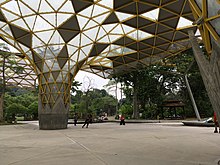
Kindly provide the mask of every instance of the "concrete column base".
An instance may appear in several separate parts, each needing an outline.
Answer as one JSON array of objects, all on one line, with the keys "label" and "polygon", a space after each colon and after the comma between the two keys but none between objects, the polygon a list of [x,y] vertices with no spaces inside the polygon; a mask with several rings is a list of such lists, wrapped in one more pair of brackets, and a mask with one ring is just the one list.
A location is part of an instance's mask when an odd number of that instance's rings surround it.
[{"label": "concrete column base", "polygon": [[64,129],[68,128],[67,127],[68,121],[68,114],[39,114],[39,129],[46,130]]},{"label": "concrete column base", "polygon": [[41,101],[41,99],[39,96],[38,109],[39,125],[39,129],[49,130],[60,129],[66,129],[67,127],[68,121],[69,103],[66,106],[64,103],[63,97],[64,96],[60,95],[54,104],[45,104],[43,105]]}]

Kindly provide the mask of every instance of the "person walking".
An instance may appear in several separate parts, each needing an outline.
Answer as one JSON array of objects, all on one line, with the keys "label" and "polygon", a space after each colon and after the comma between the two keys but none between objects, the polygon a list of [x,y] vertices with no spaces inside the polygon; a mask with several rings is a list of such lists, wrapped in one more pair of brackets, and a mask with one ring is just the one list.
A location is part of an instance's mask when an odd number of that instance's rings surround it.
[{"label": "person walking", "polygon": [[86,124],[86,128],[88,128],[90,122],[91,124],[92,122],[92,115],[90,114],[88,115],[87,116],[85,120],[84,125],[81,127],[84,128],[85,126]]},{"label": "person walking", "polygon": [[75,113],[73,118],[74,120],[74,126],[76,126],[78,118],[78,114],[76,113]]}]

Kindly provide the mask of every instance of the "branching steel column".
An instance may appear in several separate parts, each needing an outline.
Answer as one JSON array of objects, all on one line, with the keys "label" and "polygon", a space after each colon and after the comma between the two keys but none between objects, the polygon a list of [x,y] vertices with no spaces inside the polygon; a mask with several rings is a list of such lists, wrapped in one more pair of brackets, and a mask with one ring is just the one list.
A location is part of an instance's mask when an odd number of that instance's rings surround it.
[{"label": "branching steel column", "polygon": [[195,101],[192,93],[190,85],[188,81],[188,77],[187,74],[189,70],[190,70],[193,65],[195,61],[196,60],[193,60],[188,67],[184,74],[186,86],[189,94],[190,96],[191,102],[192,100],[193,108],[194,110],[198,120],[199,122],[201,120],[199,112]]},{"label": "branching steel column", "polygon": [[197,106],[192,93],[188,80],[187,75],[183,76],[185,77],[186,86],[191,100],[193,105],[193,108],[195,112],[196,116],[199,122],[200,121],[201,121],[200,115],[198,111]]},{"label": "branching steel column", "polygon": [[217,115],[218,121],[220,124],[220,101],[219,103],[220,97],[220,85],[219,78],[220,72],[219,68],[220,59],[218,56],[218,50],[220,53],[220,49],[214,42],[213,44],[213,48],[210,62],[206,59],[204,54],[199,46],[199,45],[193,31],[188,31],[191,44],[193,49],[194,55],[196,60],[205,86],[213,108]]}]

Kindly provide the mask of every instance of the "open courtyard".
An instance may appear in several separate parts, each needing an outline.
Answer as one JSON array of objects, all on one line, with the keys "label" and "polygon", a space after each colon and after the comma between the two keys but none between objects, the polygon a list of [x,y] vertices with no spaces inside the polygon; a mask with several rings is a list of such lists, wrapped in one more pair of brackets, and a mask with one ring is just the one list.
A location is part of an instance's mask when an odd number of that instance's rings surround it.
[{"label": "open courtyard", "polygon": [[192,127],[184,126],[180,123],[128,123],[124,126],[121,126],[117,123],[93,123],[87,128],[82,129],[81,124],[74,126],[69,124],[68,129],[60,130],[39,130],[38,124],[36,121],[31,123],[14,125],[0,126],[0,165],[59,165],[63,164],[68,165],[132,165],[196,165],[217,165],[220,158],[219,134],[213,134],[213,127]]}]

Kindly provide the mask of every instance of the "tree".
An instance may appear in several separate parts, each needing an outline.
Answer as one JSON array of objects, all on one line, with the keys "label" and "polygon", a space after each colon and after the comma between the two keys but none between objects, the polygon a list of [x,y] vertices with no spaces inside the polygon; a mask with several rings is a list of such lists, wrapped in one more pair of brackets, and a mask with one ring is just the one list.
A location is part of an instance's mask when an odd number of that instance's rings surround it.
[{"label": "tree", "polygon": [[[204,117],[212,116],[213,110],[206,90],[199,70],[197,63],[194,63],[189,69],[190,64],[194,61],[194,57],[192,49],[188,49],[179,55],[169,59],[170,63],[174,63],[176,67],[176,71],[174,77],[178,75],[183,77],[186,73],[187,70],[187,75],[193,95],[195,100],[197,104],[197,108],[198,108],[200,114]],[[180,84],[179,83],[177,95],[185,102],[185,109],[187,114],[186,115],[190,117],[194,117],[195,115],[194,111],[192,109],[192,103],[189,97],[188,91],[186,90],[186,86],[184,81],[182,77]],[[204,52],[205,52],[204,47],[202,44],[201,47],[202,47]]]},{"label": "tree", "polygon": [[24,90],[27,92],[20,95],[15,95],[12,93],[14,95],[8,95],[11,93],[6,93],[5,96],[5,100],[6,118],[10,118],[10,117],[14,112],[15,116],[17,114],[25,116],[25,119],[37,119],[38,115],[38,98],[36,94],[35,96],[35,93]]},{"label": "tree", "polygon": [[115,92],[116,102],[116,108],[115,113],[119,112],[118,111],[118,94],[117,96],[118,90],[118,86],[119,80],[115,77],[109,81],[108,84],[105,85],[104,87],[105,87],[109,90],[113,90],[111,89],[115,88]]},{"label": "tree", "polygon": [[91,104],[90,95],[90,89],[91,91],[94,85],[94,80],[91,78],[87,76],[85,76],[83,80],[83,89],[84,93],[83,98],[85,99],[83,99],[85,107],[84,106],[86,115],[87,113],[91,113],[91,111],[89,109],[89,105]]},{"label": "tree", "polygon": [[[132,72],[131,73],[118,76],[116,74],[115,76],[119,81],[124,83],[125,85],[124,92],[131,101],[133,100],[133,116],[135,119],[139,117],[139,114],[137,106],[137,96],[138,90],[137,92],[138,85],[137,87],[138,83],[138,79],[137,72],[134,71]],[[130,90],[130,86],[132,89],[134,90]]]},{"label": "tree", "polygon": [[122,114],[127,118],[131,118],[133,113],[133,110],[131,105],[127,104],[124,104],[120,107],[119,112],[121,114]]},{"label": "tree", "polygon": [[83,83],[81,83],[78,81],[73,81],[71,87],[71,91],[73,95],[76,91],[77,93],[77,91],[82,84]]},{"label": "tree", "polygon": [[27,113],[30,115],[32,116],[30,117],[34,120],[37,120],[38,118],[38,101],[35,101],[31,103],[28,107]]},{"label": "tree", "polygon": [[24,68],[23,67],[16,64],[16,62],[12,56],[16,56],[12,53],[11,53],[9,48],[7,44],[1,43],[0,44],[0,62],[1,60],[0,66],[1,70],[2,78],[0,78],[0,122],[4,120],[4,98],[6,87],[6,78],[8,78],[9,77],[6,77],[6,72],[8,76],[11,73],[18,73],[18,74],[23,72]]},{"label": "tree", "polygon": [[148,67],[144,68],[139,68],[139,70],[134,71],[130,73],[118,76],[118,79],[124,83],[124,92],[126,96],[130,101],[130,103],[133,99],[133,117],[138,119],[139,115],[139,107],[141,106],[142,111],[145,111],[146,104],[149,103],[157,104],[161,103],[162,97],[167,91],[168,90],[165,86],[165,84],[167,85],[169,84],[164,82],[168,82],[168,78],[169,76],[164,75],[162,71],[165,70],[165,71],[172,70],[168,67],[163,66],[160,64],[156,65],[152,65]]},{"label": "tree", "polygon": [[27,108],[21,104],[17,103],[13,103],[9,105],[6,109],[6,120],[10,122],[15,119],[11,119],[13,118],[14,115],[14,117],[18,114],[26,114],[27,112]]},{"label": "tree", "polygon": [[96,89],[90,88],[90,90],[88,90],[85,92],[78,90],[74,93],[76,94],[71,96],[72,102],[73,103],[71,110],[71,114],[73,110],[76,114],[76,111],[82,118],[85,114],[89,113],[93,113],[93,115],[99,115],[104,112],[105,112],[111,115],[115,114],[116,99],[112,96],[108,94],[106,90],[102,89]]},{"label": "tree", "polygon": [[104,89],[101,90],[97,89],[93,89],[93,91],[91,91],[92,96],[91,99],[91,104],[89,108],[92,111],[98,115],[99,115],[104,112],[107,113],[109,114],[107,115],[114,115],[115,113],[115,108],[117,103],[115,98],[107,93]]},{"label": "tree", "polygon": [[2,60],[2,65],[1,63],[2,67],[1,65],[2,69],[2,83],[0,83],[1,88],[0,89],[3,89],[0,92],[0,122],[4,120],[3,113],[4,115],[4,97],[6,85],[5,75],[6,61],[6,57],[7,59],[10,55],[10,53],[9,49],[6,44],[1,43],[0,45],[1,49],[0,53]]},{"label": "tree", "polygon": [[[162,104],[163,100],[170,99],[183,99],[186,104],[188,112],[188,115],[194,116],[194,112],[193,112],[191,107],[192,105],[187,93],[185,84],[183,76],[193,59],[192,50],[190,49],[177,56],[163,60],[159,63],[150,65],[150,66],[143,68],[138,68],[138,70],[132,72],[127,74],[115,76],[124,84],[124,91],[126,98],[131,103],[133,99],[133,117],[137,117],[139,111],[143,113],[148,114],[147,116],[151,118],[155,118],[158,105]],[[209,115],[213,112],[210,109],[211,105],[209,100],[203,83],[197,65],[193,65],[193,66],[188,73],[189,80],[191,84],[195,98],[199,104],[199,108],[201,112],[205,116]],[[153,114],[148,113],[149,110]],[[136,110],[135,106],[139,108]]]}]

